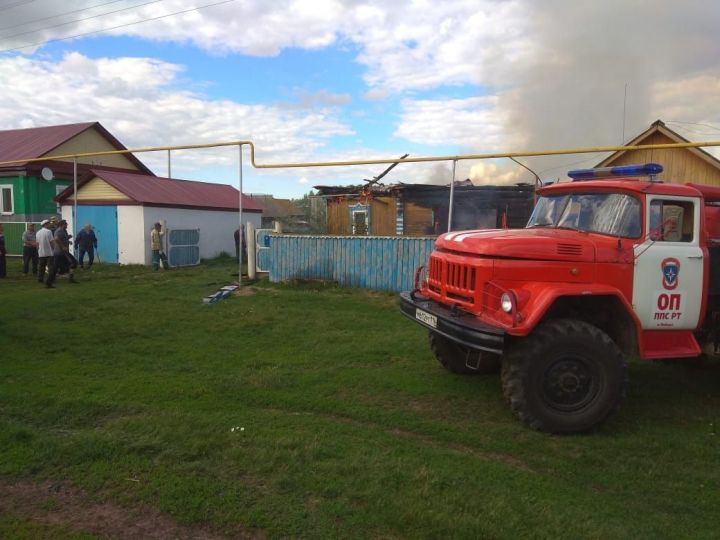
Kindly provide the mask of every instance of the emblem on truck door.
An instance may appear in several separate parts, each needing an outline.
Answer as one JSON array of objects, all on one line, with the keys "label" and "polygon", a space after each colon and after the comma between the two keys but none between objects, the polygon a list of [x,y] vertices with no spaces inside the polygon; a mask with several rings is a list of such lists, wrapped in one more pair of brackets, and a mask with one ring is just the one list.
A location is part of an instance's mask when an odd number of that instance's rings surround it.
[{"label": "emblem on truck door", "polygon": [[680,262],[675,258],[666,258],[661,263],[661,267],[663,275],[663,287],[667,290],[672,290],[678,287],[679,279],[678,277],[680,268]]}]

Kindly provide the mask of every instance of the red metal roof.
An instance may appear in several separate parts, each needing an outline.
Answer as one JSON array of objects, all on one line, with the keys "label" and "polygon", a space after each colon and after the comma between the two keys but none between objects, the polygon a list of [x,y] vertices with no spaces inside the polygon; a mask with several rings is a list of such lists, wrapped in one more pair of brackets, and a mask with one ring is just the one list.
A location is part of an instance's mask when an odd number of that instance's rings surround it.
[{"label": "red metal roof", "polygon": [[[139,204],[151,206],[158,206],[229,210],[239,210],[238,190],[230,185],[164,178],[135,173],[94,168],[78,184],[78,189],[97,176]],[[243,211],[254,212],[262,212],[262,207],[250,197],[243,195]],[[63,201],[72,194],[72,185],[57,197],[57,201]]]},{"label": "red metal roof", "polygon": [[28,159],[41,157],[65,142],[94,125],[94,122],[34,128],[6,130],[0,132],[0,160]]},{"label": "red metal roof", "polygon": [[[30,159],[39,158],[49,153],[54,149],[86,130],[94,128],[118,150],[127,149],[98,122],[86,122],[82,123],[0,131],[0,161],[8,161],[18,159]],[[147,174],[154,174],[139,159],[132,154],[126,154],[127,158]],[[25,162],[11,164],[10,167],[23,166]],[[98,149],[87,148],[88,153]]]}]

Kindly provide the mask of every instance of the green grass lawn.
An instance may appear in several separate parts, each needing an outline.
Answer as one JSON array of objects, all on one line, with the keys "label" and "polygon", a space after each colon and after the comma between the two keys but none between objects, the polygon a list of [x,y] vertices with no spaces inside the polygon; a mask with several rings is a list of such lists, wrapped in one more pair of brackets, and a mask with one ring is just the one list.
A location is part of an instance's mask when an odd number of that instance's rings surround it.
[{"label": "green grass lawn", "polygon": [[[631,361],[629,396],[619,414],[593,435],[557,437],[531,431],[515,419],[502,399],[498,377],[462,377],[445,372],[431,355],[424,330],[400,316],[395,295],[327,287],[258,285],[256,295],[230,298],[215,305],[201,305],[201,298],[232,280],[233,262],[221,259],[198,267],[155,273],[146,268],[101,266],[78,273],[80,284],[74,286],[61,277],[52,291],[19,274],[19,261],[9,259],[9,278],[0,281],[0,478],[67,481],[97,498],[130,506],[144,503],[172,515],[180,524],[202,524],[230,534],[242,527],[257,529],[271,537],[498,538],[717,538],[720,530],[720,418],[720,366],[716,364],[656,364]],[[0,517],[0,536],[31,536],[36,525],[17,515]]]}]

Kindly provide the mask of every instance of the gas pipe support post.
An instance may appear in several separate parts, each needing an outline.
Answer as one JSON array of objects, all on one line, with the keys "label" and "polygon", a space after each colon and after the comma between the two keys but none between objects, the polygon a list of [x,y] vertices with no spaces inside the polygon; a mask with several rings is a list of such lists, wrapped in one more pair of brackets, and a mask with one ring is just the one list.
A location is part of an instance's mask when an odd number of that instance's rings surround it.
[{"label": "gas pipe support post", "polygon": [[454,201],[454,188],[456,172],[456,168],[457,160],[453,160],[452,173],[452,180],[450,186],[449,200],[448,221],[448,225],[447,232],[451,232],[452,228],[453,209]]},{"label": "gas pipe support post", "polygon": [[244,238],[243,223],[243,143],[238,144],[239,168],[239,189],[238,202],[239,206],[238,229],[238,287],[242,289],[242,271],[243,251],[242,247]]},{"label": "gas pipe support post", "polygon": [[77,203],[78,199],[77,190],[77,160],[76,156],[73,160],[73,204],[72,231],[73,245],[74,247],[73,252],[77,252],[78,247],[77,244],[76,232],[77,230]]}]

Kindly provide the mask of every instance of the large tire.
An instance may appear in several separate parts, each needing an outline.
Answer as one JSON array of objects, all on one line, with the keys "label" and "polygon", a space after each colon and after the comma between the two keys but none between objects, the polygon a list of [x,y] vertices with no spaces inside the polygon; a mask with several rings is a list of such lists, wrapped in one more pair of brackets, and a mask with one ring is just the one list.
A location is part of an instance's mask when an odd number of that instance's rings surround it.
[{"label": "large tire", "polygon": [[440,364],[448,370],[456,374],[469,375],[480,375],[497,373],[500,369],[501,359],[499,355],[475,350],[465,347],[442,336],[430,330],[429,335],[430,347]]},{"label": "large tire", "polygon": [[585,322],[559,319],[540,324],[532,334],[518,341],[508,349],[503,359],[502,374],[503,393],[517,416],[531,428],[541,431],[555,433],[572,433],[589,431],[599,426],[610,416],[617,411],[625,396],[627,387],[627,370],[623,355],[614,342],[601,330]]}]

